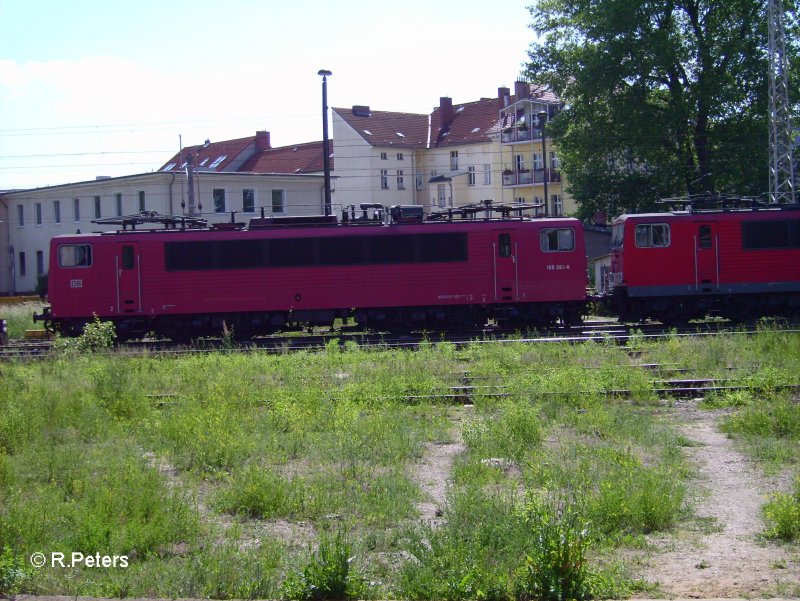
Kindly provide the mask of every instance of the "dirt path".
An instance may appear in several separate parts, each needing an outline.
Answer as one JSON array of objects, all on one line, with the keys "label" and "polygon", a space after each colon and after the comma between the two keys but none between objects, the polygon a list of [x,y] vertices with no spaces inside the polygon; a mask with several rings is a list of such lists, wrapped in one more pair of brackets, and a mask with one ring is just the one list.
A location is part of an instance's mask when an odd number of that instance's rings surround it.
[{"label": "dirt path", "polygon": [[685,437],[699,444],[687,449],[698,470],[696,484],[698,490],[694,501],[697,515],[712,523],[706,532],[694,532],[671,539],[661,539],[652,541],[664,551],[650,557],[641,577],[650,582],[659,583],[662,591],[670,595],[694,598],[800,596],[800,554],[788,547],[765,542],[758,538],[764,527],[760,510],[770,492],[779,488],[777,479],[769,479],[746,457],[736,450],[732,441],[718,430],[719,415],[709,411],[691,410],[685,413],[681,410],[680,430]]},{"label": "dirt path", "polygon": [[422,521],[428,523],[434,527],[440,526],[444,523],[443,514],[446,502],[447,492],[454,460],[456,456],[467,450],[461,439],[461,431],[463,414],[455,416],[453,429],[451,431],[451,442],[431,443],[426,444],[425,453],[421,461],[413,465],[412,477],[427,498],[416,505]]}]

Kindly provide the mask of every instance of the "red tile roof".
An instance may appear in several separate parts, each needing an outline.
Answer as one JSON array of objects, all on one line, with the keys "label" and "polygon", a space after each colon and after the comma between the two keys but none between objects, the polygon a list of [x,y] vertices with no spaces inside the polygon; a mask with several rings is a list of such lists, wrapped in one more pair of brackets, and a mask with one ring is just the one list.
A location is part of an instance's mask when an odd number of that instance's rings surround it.
[{"label": "red tile roof", "polygon": [[351,108],[332,108],[335,112],[372,146],[381,147],[414,148],[426,148],[428,143],[428,116],[424,114],[382,111],[368,111],[369,115],[355,114]]},{"label": "red tile roof", "polygon": [[[179,171],[191,152],[196,152],[195,166],[201,171],[263,173],[279,173],[283,174],[302,173],[314,173],[323,171],[323,142],[319,141],[257,151],[255,145],[256,135],[250,137],[186,147],[181,154],[176,154],[159,169],[163,171]],[[331,155],[333,152],[333,140],[330,141]],[[225,157],[218,164],[214,164],[221,156]]]},{"label": "red tile roof", "polygon": [[452,111],[452,120],[448,126],[442,127],[441,118],[441,110],[437,107],[431,115],[431,146],[436,147],[476,143],[483,143],[492,141],[489,134],[496,126],[499,114],[498,109],[498,101],[494,99],[482,99],[478,101],[460,104],[453,104]]},{"label": "red tile roof", "polygon": [[[244,138],[215,142],[207,142],[202,145],[185,147],[182,152],[175,155],[161,167],[159,171],[170,171],[179,170],[191,152],[196,152],[195,167],[202,170],[212,170],[218,172],[225,171],[227,166],[243,153],[247,151],[250,146],[250,153],[255,143],[255,135]],[[170,164],[175,164],[171,169],[166,169]]]},{"label": "red tile roof", "polygon": [[[322,172],[324,168],[323,161],[323,141],[306,143],[270,149],[256,153],[237,170],[243,172],[266,173],[313,173]],[[329,147],[333,155],[333,143],[331,139]],[[333,157],[331,157],[331,167],[333,170]]]}]

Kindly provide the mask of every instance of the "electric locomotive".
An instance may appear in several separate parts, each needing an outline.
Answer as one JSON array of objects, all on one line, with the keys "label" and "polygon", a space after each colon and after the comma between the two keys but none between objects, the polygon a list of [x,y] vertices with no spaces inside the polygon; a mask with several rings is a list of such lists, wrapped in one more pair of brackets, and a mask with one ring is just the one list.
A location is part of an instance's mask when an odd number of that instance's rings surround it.
[{"label": "electric locomotive", "polygon": [[[362,327],[378,331],[418,329],[459,329],[480,326],[491,320],[520,326],[578,322],[586,309],[586,259],[582,223],[572,218],[531,218],[520,215],[525,206],[484,203],[477,207],[452,210],[424,217],[422,207],[365,205],[359,218],[354,210],[338,221],[335,216],[263,217],[250,220],[249,224],[234,222],[209,226],[201,220],[148,214],[112,221],[123,228],[108,232],[57,236],[50,242],[49,305],[38,318],[63,335],[77,335],[93,316],[114,322],[120,339],[139,337],[152,333],[178,340],[221,334],[225,328],[241,338],[314,326],[332,326],[336,320],[353,320]],[[499,212],[501,217],[476,217]]]},{"label": "electric locomotive", "polygon": [[613,222],[611,263],[604,302],[621,320],[638,321],[650,318],[667,323],[680,323],[695,318],[716,315],[738,320],[768,315],[789,315],[800,311],[800,206],[796,204],[784,205],[766,205],[745,199],[727,201],[720,207],[709,209],[691,205],[692,198],[682,210],[659,213],[622,215]]}]

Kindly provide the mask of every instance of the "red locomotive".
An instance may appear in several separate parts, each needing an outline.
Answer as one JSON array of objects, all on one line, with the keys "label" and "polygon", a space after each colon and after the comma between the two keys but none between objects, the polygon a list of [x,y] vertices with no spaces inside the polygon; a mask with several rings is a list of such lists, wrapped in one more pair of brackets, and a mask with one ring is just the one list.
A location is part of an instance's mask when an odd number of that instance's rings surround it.
[{"label": "red locomotive", "polygon": [[[353,318],[363,327],[379,330],[468,327],[484,324],[489,318],[520,325],[578,322],[586,306],[586,259],[582,224],[574,218],[538,219],[511,216],[506,208],[501,219],[462,219],[469,211],[424,220],[421,207],[394,207],[384,216],[382,209],[368,219],[362,218],[309,217],[252,219],[248,226],[233,223],[210,226],[196,220],[145,215],[121,221],[124,229],[113,232],[57,236],[50,242],[49,305],[37,318],[64,335],[77,335],[94,316],[115,322],[120,339],[144,336],[150,332],[180,340],[221,333],[225,325],[241,338],[314,325],[331,326],[335,320]],[[154,220],[166,226],[154,229]]]},{"label": "red locomotive", "polygon": [[623,215],[613,223],[612,256],[605,301],[622,320],[635,321],[651,318],[667,323],[676,323],[709,315],[719,315],[737,320],[765,315],[787,315],[800,310],[800,207],[796,205],[758,205],[748,200],[748,207],[739,202],[712,209],[687,207],[683,210],[663,213]]}]

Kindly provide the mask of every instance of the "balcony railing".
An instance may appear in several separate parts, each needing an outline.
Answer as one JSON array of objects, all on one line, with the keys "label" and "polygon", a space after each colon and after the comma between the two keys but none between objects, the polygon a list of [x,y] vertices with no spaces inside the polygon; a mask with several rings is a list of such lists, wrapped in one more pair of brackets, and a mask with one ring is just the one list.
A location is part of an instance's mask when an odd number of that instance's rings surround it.
[{"label": "balcony railing", "polygon": [[540,140],[542,134],[541,129],[537,128],[522,127],[512,127],[501,132],[501,143],[514,143],[535,140],[533,141]]},{"label": "balcony railing", "polygon": [[536,169],[532,171],[525,170],[510,172],[504,172],[502,178],[503,186],[508,186],[529,185],[533,183],[538,184],[544,183],[546,178],[549,183],[554,183],[561,182],[561,175],[559,170],[551,169]]}]

